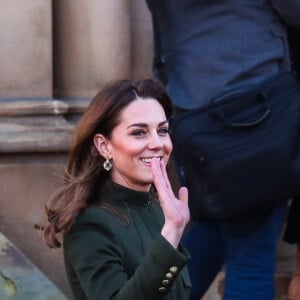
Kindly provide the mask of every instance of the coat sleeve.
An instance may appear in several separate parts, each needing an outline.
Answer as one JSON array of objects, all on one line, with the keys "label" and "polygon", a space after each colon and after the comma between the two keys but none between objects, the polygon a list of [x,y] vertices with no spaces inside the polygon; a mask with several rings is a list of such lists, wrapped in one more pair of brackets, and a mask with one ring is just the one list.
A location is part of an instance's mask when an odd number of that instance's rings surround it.
[{"label": "coat sleeve", "polygon": [[300,25],[300,1],[298,0],[272,0],[272,4],[274,8],[286,23],[287,25],[295,27],[299,27]]},{"label": "coat sleeve", "polygon": [[[125,235],[120,238],[112,226],[107,225],[117,221],[104,213],[96,216],[91,214],[85,217],[85,220],[75,225],[69,234],[64,238],[64,254],[74,271],[75,271],[81,287],[86,295],[88,300],[141,300],[164,299],[164,296],[175,282],[180,271],[187,262],[188,255],[175,249],[160,235],[154,240],[152,246],[141,260],[133,276],[129,279],[123,263],[126,259],[123,255],[118,238],[126,239]],[[167,288],[161,285],[165,277],[170,271],[173,277],[170,284]],[[133,250],[134,252],[134,245],[132,245]]]}]

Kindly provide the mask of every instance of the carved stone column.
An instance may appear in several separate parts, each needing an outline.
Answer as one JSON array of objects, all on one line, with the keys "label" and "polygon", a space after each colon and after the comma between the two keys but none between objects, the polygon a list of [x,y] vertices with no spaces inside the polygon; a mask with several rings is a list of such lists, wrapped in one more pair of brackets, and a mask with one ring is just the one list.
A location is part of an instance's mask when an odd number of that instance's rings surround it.
[{"label": "carved stone column", "polygon": [[[63,164],[65,153],[69,145],[69,139],[73,126],[65,120],[64,115],[70,109],[65,103],[53,99],[52,24],[52,0],[1,0],[0,5],[0,171],[0,232],[4,233],[30,260],[63,290],[68,293],[66,278],[64,273],[61,253],[50,251],[43,243],[41,236],[34,226],[42,214],[44,204],[56,185],[54,176],[55,170]],[[18,283],[16,287],[19,297],[22,293],[22,284]],[[28,276],[34,275],[28,271]],[[16,282],[12,275],[11,280]]]},{"label": "carved stone column", "polygon": [[119,78],[130,76],[130,59],[131,51],[130,28],[130,0],[91,0],[87,1],[77,0],[54,0],[54,64],[55,68],[54,77],[55,95],[60,98],[73,97],[92,97],[104,83]]},{"label": "carved stone column", "polygon": [[28,0],[24,1],[14,0],[2,0],[0,3],[0,50],[1,55],[0,66],[0,97],[52,97],[52,41],[51,18],[51,0]]},{"label": "carved stone column", "polygon": [[150,13],[146,5],[145,1],[137,0],[131,0],[131,44],[132,42],[131,51],[131,77],[151,77],[152,75],[153,39],[152,25]]}]

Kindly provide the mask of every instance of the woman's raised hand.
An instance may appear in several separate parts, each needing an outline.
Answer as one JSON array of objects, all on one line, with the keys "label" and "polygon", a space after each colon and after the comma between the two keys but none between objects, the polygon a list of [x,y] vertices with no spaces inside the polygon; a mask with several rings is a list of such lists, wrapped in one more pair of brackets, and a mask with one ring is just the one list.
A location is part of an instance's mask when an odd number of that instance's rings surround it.
[{"label": "woman's raised hand", "polygon": [[165,163],[158,158],[153,158],[151,161],[151,167],[153,178],[154,184],[156,188],[161,206],[164,214],[165,219],[165,223],[162,229],[161,233],[176,249],[178,245],[182,236],[184,230],[190,218],[188,203],[188,191],[186,187],[180,187],[178,197],[177,199],[174,194],[167,174],[166,169]]}]

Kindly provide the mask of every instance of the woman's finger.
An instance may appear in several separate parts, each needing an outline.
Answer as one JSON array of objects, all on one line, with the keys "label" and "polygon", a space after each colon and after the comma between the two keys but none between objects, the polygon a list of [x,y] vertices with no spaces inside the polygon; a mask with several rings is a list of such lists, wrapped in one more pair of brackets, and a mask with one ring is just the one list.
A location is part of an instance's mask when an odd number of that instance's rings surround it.
[{"label": "woman's finger", "polygon": [[184,202],[188,203],[188,189],[185,187],[180,187],[179,191],[178,192],[179,200],[183,201]]},{"label": "woman's finger", "polygon": [[165,181],[163,177],[163,175],[159,160],[155,158],[151,160],[151,167],[153,179],[154,184],[159,195],[163,195],[167,196],[167,189]]},{"label": "woman's finger", "polygon": [[160,165],[162,173],[162,175],[164,179],[166,186],[171,192],[173,192],[169,179],[166,168],[166,164],[162,161],[160,161]]}]

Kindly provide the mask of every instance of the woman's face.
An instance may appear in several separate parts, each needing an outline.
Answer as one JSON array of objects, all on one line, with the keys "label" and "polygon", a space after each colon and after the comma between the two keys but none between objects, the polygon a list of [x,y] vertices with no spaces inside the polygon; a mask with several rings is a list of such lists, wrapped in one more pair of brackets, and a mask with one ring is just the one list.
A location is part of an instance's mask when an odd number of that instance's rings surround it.
[{"label": "woman's face", "polygon": [[167,163],[172,149],[172,145],[168,130],[168,124],[164,110],[157,100],[150,98],[146,99],[139,99],[132,102],[121,112],[120,119],[120,123],[113,129],[111,137],[107,142],[107,148],[110,154],[111,160],[113,166],[111,170],[111,177],[113,181],[119,184],[135,190],[144,191],[148,190],[153,180],[150,166],[150,162],[153,157],[158,157]]}]

